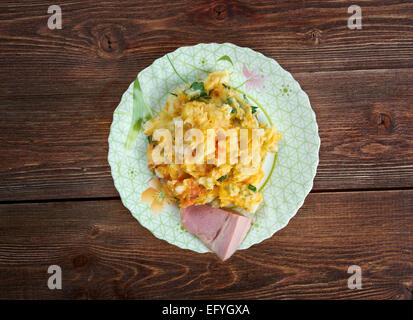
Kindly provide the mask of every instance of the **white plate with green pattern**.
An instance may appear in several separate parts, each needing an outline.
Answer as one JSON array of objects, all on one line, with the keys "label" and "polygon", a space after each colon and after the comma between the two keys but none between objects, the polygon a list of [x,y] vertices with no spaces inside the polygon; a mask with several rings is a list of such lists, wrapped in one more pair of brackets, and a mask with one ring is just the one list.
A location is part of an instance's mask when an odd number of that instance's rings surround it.
[{"label": "white plate with green pattern", "polygon": [[[315,114],[312,109],[308,97],[294,78],[275,61],[253,50],[228,43],[221,44],[210,43],[178,48],[176,51],[154,61],[154,63],[139,73],[138,77],[146,104],[156,112],[163,108],[169,93],[182,86],[182,81],[173,68],[167,57],[172,61],[177,72],[189,81],[204,79],[210,71],[227,70],[231,72],[231,85],[245,92],[260,108],[259,119],[266,122],[272,122],[283,137],[279,144],[277,156],[269,156],[265,161],[265,185],[262,190],[264,200],[253,217],[253,225],[238,249],[245,249],[270,237],[276,232],[286,226],[302,205],[312,186],[319,160],[318,156],[320,144]],[[147,154],[148,140],[141,131],[130,149],[125,148],[125,144],[132,118],[132,101],[133,83],[131,83],[114,112],[109,138],[109,152],[108,159],[115,185],[123,203],[137,220],[157,237],[184,249],[189,249],[201,253],[210,251],[199,239],[182,228],[180,221],[179,208],[172,206],[165,207],[159,216],[153,215],[148,204],[141,202],[141,193],[148,188],[147,182],[153,176],[147,165]]]}]

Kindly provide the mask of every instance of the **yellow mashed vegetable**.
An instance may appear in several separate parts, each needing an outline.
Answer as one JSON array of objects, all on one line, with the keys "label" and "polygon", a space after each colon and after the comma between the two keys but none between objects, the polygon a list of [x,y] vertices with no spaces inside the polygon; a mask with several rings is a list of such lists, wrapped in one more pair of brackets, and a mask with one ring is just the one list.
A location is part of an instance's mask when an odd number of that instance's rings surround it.
[{"label": "yellow mashed vegetable", "polygon": [[[156,118],[146,122],[143,129],[144,133],[149,137],[148,158],[149,167],[164,183],[166,197],[177,202],[182,208],[194,204],[205,204],[209,203],[217,207],[224,207],[234,205],[249,212],[254,212],[262,200],[262,196],[257,187],[264,177],[262,166],[264,160],[268,152],[275,152],[281,136],[276,129],[258,121],[256,116],[259,111],[257,107],[252,105],[230,86],[229,72],[223,71],[210,73],[206,80],[192,83],[181,90],[176,90],[168,99],[165,106]],[[174,160],[169,164],[155,164],[152,158],[152,151],[159,141],[153,141],[152,136],[157,129],[167,129],[171,132],[173,145],[175,145],[175,120],[183,120],[183,133],[192,128],[197,128],[202,132],[206,140],[208,129],[236,129],[239,138],[239,129],[249,129],[248,147],[251,152],[252,144],[252,129],[263,129],[264,134],[257,141],[259,152],[261,159],[258,165],[246,164],[239,161],[231,164],[229,152],[231,139],[227,138],[226,161],[222,163],[216,160],[214,164],[207,163],[207,153],[205,152],[205,161],[201,164],[188,163],[185,158],[182,164],[176,164]],[[184,141],[184,145],[194,143],[191,141]]]}]

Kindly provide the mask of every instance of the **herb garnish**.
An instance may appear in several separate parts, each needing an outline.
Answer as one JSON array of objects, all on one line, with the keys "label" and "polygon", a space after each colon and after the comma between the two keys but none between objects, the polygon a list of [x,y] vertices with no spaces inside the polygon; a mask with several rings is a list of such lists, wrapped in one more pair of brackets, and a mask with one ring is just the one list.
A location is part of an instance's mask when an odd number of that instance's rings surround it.
[{"label": "herb garnish", "polygon": [[249,183],[248,189],[252,190],[252,191],[256,192],[256,187],[250,184]]},{"label": "herb garnish", "polygon": [[142,90],[137,76],[133,84],[133,94],[132,119],[130,129],[129,129],[125,145],[127,149],[130,149],[138,134],[142,128],[144,122],[148,120],[152,117],[152,112],[150,108],[146,104],[144,100]]},{"label": "herb garnish", "polygon": [[237,112],[237,110],[234,106],[231,111],[232,114],[236,114]]},{"label": "herb garnish", "polygon": [[187,83],[187,82],[177,71],[170,58],[169,59],[169,55],[166,55],[167,58],[173,70],[178,77],[185,83]]},{"label": "herb garnish", "polygon": [[193,90],[199,90],[201,95],[207,95],[206,90],[204,86],[203,82],[196,82],[196,81],[192,83],[190,87]]},{"label": "herb garnish", "polygon": [[217,180],[217,181],[222,182],[228,178],[228,175],[224,175],[222,176],[218,179]]},{"label": "herb garnish", "polygon": [[259,108],[255,106],[251,106],[251,111],[253,115],[257,110]]},{"label": "herb garnish", "polygon": [[225,55],[223,56],[218,59],[217,58],[217,62],[222,60],[223,61],[227,61],[233,65],[233,63],[231,59],[228,55]]},{"label": "herb garnish", "polygon": [[190,100],[205,99],[209,99],[211,98],[208,94],[204,86],[203,82],[199,82],[195,81],[196,82],[193,82],[189,88],[189,90],[192,92],[189,92]]},{"label": "herb garnish", "polygon": [[226,100],[224,102],[225,104],[232,105],[233,103],[232,98],[228,96]]}]

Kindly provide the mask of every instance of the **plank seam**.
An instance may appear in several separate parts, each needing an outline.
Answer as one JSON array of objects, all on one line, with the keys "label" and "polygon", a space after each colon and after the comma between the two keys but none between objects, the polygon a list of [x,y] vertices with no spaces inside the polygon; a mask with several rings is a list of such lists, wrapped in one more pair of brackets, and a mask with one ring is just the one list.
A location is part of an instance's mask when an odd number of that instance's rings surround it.
[{"label": "plank seam", "polygon": [[[70,202],[103,201],[120,200],[120,196],[115,196],[111,197],[101,197],[79,198],[64,198],[48,199],[18,200],[4,201],[0,201],[0,205],[20,204],[37,203],[47,203]],[[397,187],[393,188],[388,188],[366,189],[335,189],[311,190],[310,194],[347,193],[366,192],[379,192],[402,191],[413,191],[413,187]]]}]

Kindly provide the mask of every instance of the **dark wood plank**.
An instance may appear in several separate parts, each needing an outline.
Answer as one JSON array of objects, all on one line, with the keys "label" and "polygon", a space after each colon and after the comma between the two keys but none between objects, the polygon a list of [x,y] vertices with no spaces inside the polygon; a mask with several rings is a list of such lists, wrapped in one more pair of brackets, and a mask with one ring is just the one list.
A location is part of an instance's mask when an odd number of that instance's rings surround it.
[{"label": "dark wood plank", "polygon": [[[228,262],[222,263],[212,254],[199,254],[181,249],[153,237],[151,233],[139,225],[118,200],[44,203],[7,204],[0,207],[0,298],[76,298],[109,299],[138,298],[143,299],[160,298],[192,299],[196,298],[233,299],[350,298],[367,299],[400,299],[409,297],[413,280],[413,191],[378,191],[372,192],[345,192],[310,194],[301,210],[290,222],[288,226],[269,239],[246,250],[238,251]],[[63,272],[63,291],[52,291],[47,288],[47,267],[53,264],[61,265]],[[350,265],[359,265],[362,269],[362,290],[350,290],[347,286],[347,270]]]},{"label": "dark wood plank", "polygon": [[309,96],[312,106],[316,113],[321,141],[320,156],[320,162],[313,190],[378,189],[409,187],[413,187],[413,90],[413,71],[409,70],[378,70],[370,72],[363,71],[341,72],[324,72],[312,74],[296,74],[295,76]]},{"label": "dark wood plank", "polygon": [[[361,0],[356,3],[363,8],[363,29],[354,31],[347,28],[349,1],[206,1],[174,1],[166,6],[163,1],[105,1],[98,4],[94,1],[69,1],[62,4],[63,30],[48,30],[47,23],[49,2],[42,0],[32,1],[30,6],[14,1],[3,1],[0,7],[1,66],[10,68],[27,92],[54,91],[60,93],[59,85],[53,83],[56,77],[81,80],[94,79],[107,79],[108,75],[115,78],[117,72],[127,73],[132,79],[137,70],[150,64],[153,59],[184,45],[191,45],[201,42],[232,42],[238,45],[250,47],[278,60],[282,65],[293,72],[298,72],[413,67],[413,2],[400,0]],[[20,89],[10,78],[8,72],[0,74],[3,85],[1,89],[13,94]],[[34,80],[43,86],[33,87]]]},{"label": "dark wood plank", "polygon": [[[107,161],[107,139],[113,111],[132,78],[123,76],[118,79],[94,80],[85,87],[82,81],[75,82],[62,80],[71,89],[62,91],[59,95],[30,94],[7,97],[0,101],[0,181],[0,201],[97,197],[117,197]],[[315,190],[395,188],[413,188],[413,69],[395,69],[339,72],[298,73],[294,75],[308,94],[317,115],[321,140],[320,163],[315,182]]]}]

